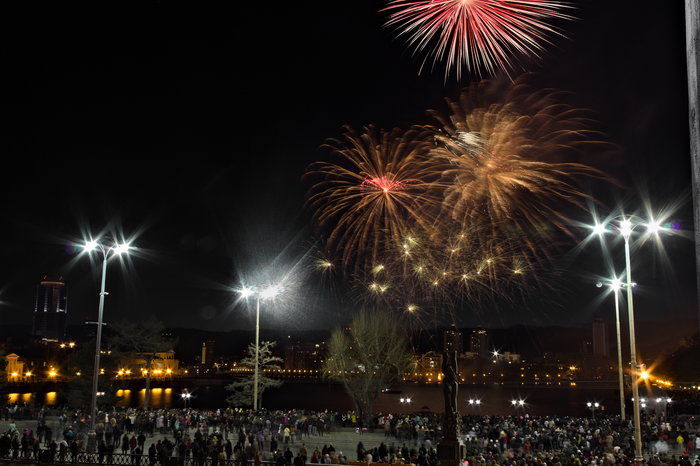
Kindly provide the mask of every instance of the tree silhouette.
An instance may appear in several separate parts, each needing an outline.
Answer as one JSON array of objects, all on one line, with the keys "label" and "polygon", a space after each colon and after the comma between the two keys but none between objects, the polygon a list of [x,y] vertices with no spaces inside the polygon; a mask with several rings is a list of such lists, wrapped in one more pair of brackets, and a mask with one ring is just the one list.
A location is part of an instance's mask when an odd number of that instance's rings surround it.
[{"label": "tree silhouette", "polygon": [[404,373],[413,366],[415,359],[406,334],[397,320],[387,313],[381,312],[362,312],[353,319],[349,327],[334,330],[329,341],[327,357],[323,364],[322,370],[325,377],[340,382],[354,401],[357,412],[362,420],[366,420],[371,416],[372,408],[382,389],[400,380]]},{"label": "tree silhouette", "polygon": [[[246,350],[246,355],[239,363],[244,367],[250,369],[250,374],[235,381],[224,388],[231,393],[226,400],[231,406],[253,406],[254,380],[254,373],[256,349],[254,343],[250,343]],[[265,370],[277,370],[281,368],[280,364],[282,359],[272,355],[272,350],[275,346],[277,342],[263,341],[259,343],[258,358],[259,375],[258,392],[258,407],[261,408],[262,395],[265,390],[269,388],[276,388],[281,386],[283,382],[278,379],[274,379],[265,375]]]}]

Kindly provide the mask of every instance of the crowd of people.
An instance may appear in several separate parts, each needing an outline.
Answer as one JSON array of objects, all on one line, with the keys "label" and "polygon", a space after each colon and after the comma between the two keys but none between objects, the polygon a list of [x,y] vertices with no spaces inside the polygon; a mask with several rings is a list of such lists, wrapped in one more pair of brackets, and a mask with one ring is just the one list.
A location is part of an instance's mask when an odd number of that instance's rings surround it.
[{"label": "crowd of people", "polygon": [[[49,412],[42,409],[35,413],[36,428],[18,428],[12,416],[13,408],[3,407],[7,428],[0,436],[0,458],[31,458],[44,461],[75,462],[87,451],[101,464],[113,464],[115,455],[130,455],[134,463],[162,466],[192,464],[199,466],[224,464],[273,463],[277,466],[302,466],[307,463],[322,464],[348,464],[354,462],[406,464],[433,466],[439,464],[438,445],[442,437],[442,415],[433,413],[399,414],[377,414],[363,423],[353,412],[308,411],[300,410],[254,412],[237,409],[200,410],[194,409],[130,409],[116,408],[97,414],[94,445],[88,437],[89,415],[82,410],[61,410],[51,413],[56,422],[47,422]],[[464,465],[506,465],[631,464],[634,456],[634,431],[632,423],[615,416],[599,416],[595,418],[516,416],[468,416],[461,416],[459,431]],[[649,464],[700,466],[700,426],[695,417],[680,417],[661,420],[649,417],[643,419],[641,432],[643,449]],[[320,444],[325,434],[343,428],[357,432],[359,441],[355,454],[346,455],[329,444],[312,448],[306,444]],[[373,446],[364,446],[362,434],[367,430],[384,433],[385,441]],[[14,409],[24,415],[26,410]]]}]

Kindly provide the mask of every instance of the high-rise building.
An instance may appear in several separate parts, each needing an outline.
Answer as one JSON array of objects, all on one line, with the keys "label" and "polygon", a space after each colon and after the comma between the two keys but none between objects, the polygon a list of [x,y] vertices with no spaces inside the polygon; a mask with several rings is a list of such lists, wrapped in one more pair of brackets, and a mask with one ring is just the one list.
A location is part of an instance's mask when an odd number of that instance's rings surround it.
[{"label": "high-rise building", "polygon": [[461,331],[456,328],[454,324],[453,324],[450,329],[445,330],[443,334],[443,347],[444,351],[456,351],[459,355],[463,350],[463,335]]},{"label": "high-rise building", "polygon": [[209,340],[202,343],[201,358],[201,365],[206,366],[206,365],[211,366],[215,363],[215,348],[216,342],[213,340]]},{"label": "high-rise building", "polygon": [[608,335],[608,326],[606,320],[601,317],[594,317],[592,324],[592,345],[593,353],[595,356],[606,357],[604,358],[610,357],[610,347]]},{"label": "high-rise building", "polygon": [[486,358],[490,356],[488,344],[488,332],[484,329],[478,328],[471,331],[469,342],[469,351],[475,355],[480,358]]},{"label": "high-rise building", "polygon": [[45,341],[59,341],[64,339],[65,335],[67,308],[67,300],[66,287],[62,277],[54,281],[44,277],[37,287],[33,319],[32,336]]}]

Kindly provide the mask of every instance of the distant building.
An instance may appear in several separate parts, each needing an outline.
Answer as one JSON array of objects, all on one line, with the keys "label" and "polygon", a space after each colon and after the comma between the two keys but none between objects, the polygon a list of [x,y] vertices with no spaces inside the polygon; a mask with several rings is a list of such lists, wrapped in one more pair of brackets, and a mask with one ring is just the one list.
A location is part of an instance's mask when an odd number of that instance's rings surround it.
[{"label": "distant building", "polygon": [[469,337],[469,352],[470,352],[476,355],[480,358],[489,358],[491,354],[488,344],[489,343],[488,332],[484,329],[479,328],[472,330],[472,331]]},{"label": "distant building", "polygon": [[455,351],[459,354],[463,352],[463,335],[461,331],[456,328],[454,324],[453,324],[450,329],[444,331],[443,336],[443,347],[444,351]]},{"label": "distant building", "polygon": [[18,381],[24,378],[25,375],[24,370],[24,362],[20,361],[18,355],[14,353],[11,353],[5,356],[6,362],[5,372],[7,377],[7,381]]},{"label": "distant building", "polygon": [[603,318],[597,317],[593,319],[592,326],[592,353],[596,356],[607,358],[610,357],[610,348],[607,321]]},{"label": "distant building", "polygon": [[213,339],[202,343],[201,358],[201,365],[206,366],[210,366],[214,364],[216,355],[215,350],[216,343]]},{"label": "distant building", "polygon": [[285,347],[284,366],[284,370],[320,370],[323,359],[326,349],[325,343],[294,342],[289,344]]},{"label": "distant building", "polygon": [[32,336],[43,341],[57,342],[65,339],[67,307],[67,298],[65,282],[60,278],[54,281],[44,278],[37,287],[33,319]]},{"label": "distant building", "polygon": [[430,351],[421,355],[418,360],[418,369],[422,376],[429,377],[436,377],[440,372],[441,374],[443,357],[441,353],[432,351]]},{"label": "distant building", "polygon": [[[179,360],[175,358],[175,352],[173,350],[156,353],[151,361],[151,372],[153,377],[163,377],[176,375],[179,371]],[[147,368],[148,362],[144,354],[135,353],[119,361],[120,367],[117,375],[143,375]]]}]

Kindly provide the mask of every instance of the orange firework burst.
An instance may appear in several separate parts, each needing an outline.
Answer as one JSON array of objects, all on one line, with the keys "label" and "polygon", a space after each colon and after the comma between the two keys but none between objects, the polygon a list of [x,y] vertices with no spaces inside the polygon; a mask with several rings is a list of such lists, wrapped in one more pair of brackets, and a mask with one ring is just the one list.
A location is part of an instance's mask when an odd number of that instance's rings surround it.
[{"label": "orange firework burst", "polygon": [[394,129],[390,131],[379,130],[371,126],[359,134],[347,127],[343,140],[330,140],[325,146],[341,159],[337,163],[317,162],[310,167],[309,174],[321,178],[312,188],[309,203],[320,226],[329,230],[327,246],[341,260],[344,268],[359,267],[375,262],[381,254],[382,243],[387,239],[399,238],[407,225],[424,224],[428,222],[426,207],[439,204],[432,196],[431,185],[434,173],[425,159],[432,145],[424,129],[415,128],[405,131]]},{"label": "orange firework burst", "polygon": [[446,116],[434,111],[430,112],[441,126],[434,128],[436,147],[431,151],[434,169],[440,172],[443,189],[443,216],[461,225],[486,224],[491,226],[488,234],[501,240],[521,242],[537,255],[543,242],[551,241],[553,229],[569,233],[570,218],[560,209],[565,203],[584,208],[588,196],[581,188],[581,180],[606,177],[602,172],[583,163],[563,161],[569,156],[579,157],[582,147],[598,142],[599,134],[589,129],[589,121],[578,111],[560,103],[552,90],[535,92],[521,82],[515,82],[508,90],[491,99],[485,83],[475,85],[464,91],[458,102],[448,101],[450,114]]}]

